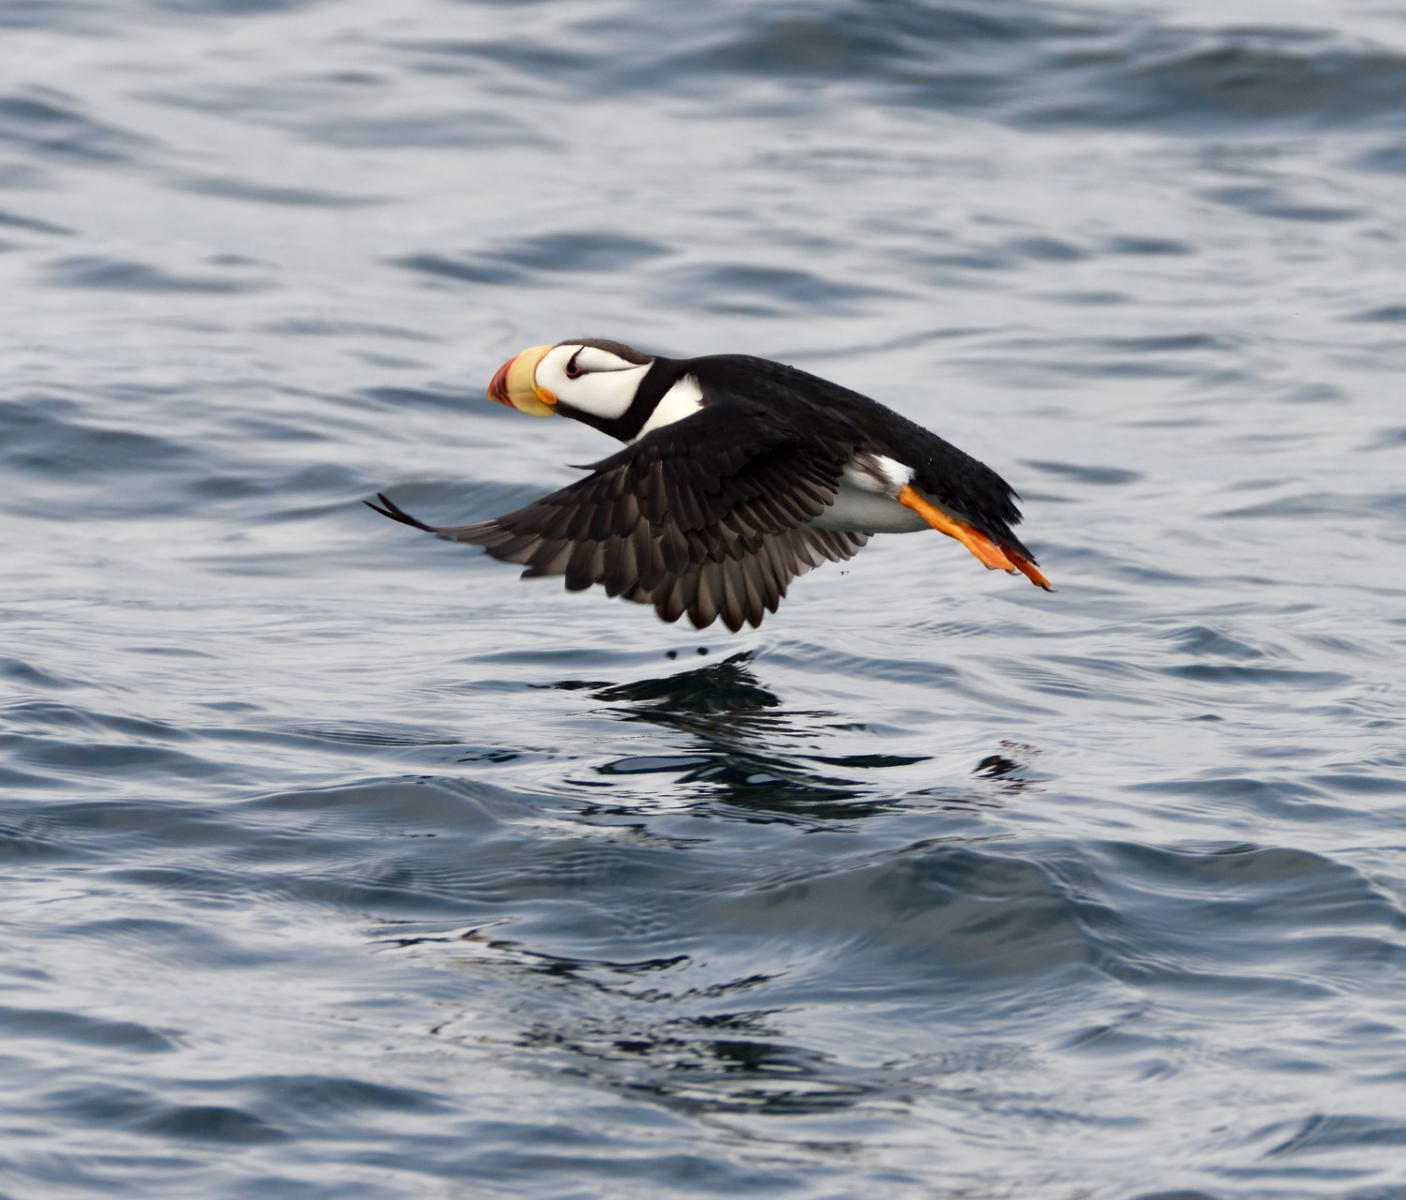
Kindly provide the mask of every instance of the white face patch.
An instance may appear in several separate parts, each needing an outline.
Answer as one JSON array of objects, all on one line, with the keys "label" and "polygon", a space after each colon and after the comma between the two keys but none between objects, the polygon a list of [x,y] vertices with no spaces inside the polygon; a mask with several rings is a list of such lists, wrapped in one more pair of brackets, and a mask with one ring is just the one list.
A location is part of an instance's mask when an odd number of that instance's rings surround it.
[{"label": "white face patch", "polygon": [[702,406],[702,391],[697,379],[691,375],[685,375],[676,381],[662,397],[634,440],[638,440],[654,430],[674,423],[687,417],[700,410]]},{"label": "white face patch", "polygon": [[535,371],[535,385],[553,394],[561,404],[606,420],[613,420],[623,415],[632,403],[639,385],[653,363],[635,364],[599,347],[567,344],[555,347],[544,356]]}]

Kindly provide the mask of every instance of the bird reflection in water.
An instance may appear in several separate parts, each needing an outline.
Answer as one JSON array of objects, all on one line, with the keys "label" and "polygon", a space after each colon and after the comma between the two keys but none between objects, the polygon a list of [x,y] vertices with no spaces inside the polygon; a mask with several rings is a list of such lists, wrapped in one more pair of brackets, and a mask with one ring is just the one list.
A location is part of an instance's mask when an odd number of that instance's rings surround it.
[{"label": "bird reflection in water", "polygon": [[625,777],[667,773],[679,784],[696,786],[688,800],[721,799],[760,814],[826,819],[863,817],[918,802],[924,807],[969,809],[1000,804],[999,795],[1024,788],[1019,757],[1028,748],[1007,742],[976,766],[975,774],[983,780],[1001,780],[999,790],[987,784],[894,790],[891,779],[882,789],[858,773],[913,766],[931,759],[930,755],[864,753],[832,756],[816,752],[817,737],[856,730],[823,710],[783,709],[781,699],[760,681],[752,669],[752,652],[740,652],[721,660],[672,674],[621,684],[573,681],[552,685],[559,688],[586,690],[622,721],[652,725],[688,736],[688,744],[669,753],[621,757],[594,768],[621,787]]},{"label": "bird reflection in water", "polygon": [[[746,1004],[743,998],[774,981],[775,974],[759,972],[701,987],[671,990],[662,985],[672,969],[689,964],[688,955],[621,961],[547,953],[515,938],[486,930],[472,929],[448,936],[388,939],[400,948],[444,947],[461,953],[463,965],[478,964],[517,972],[515,992],[531,991],[550,1015],[528,1020],[506,1037],[511,1044],[532,1049],[537,1070],[555,1070],[573,1079],[585,1079],[683,1111],[809,1114],[848,1108],[890,1087],[873,1072],[841,1063],[828,1054],[790,1042],[774,1020],[774,1008]],[[485,1042],[483,1022],[475,1010],[451,1013],[431,1030],[436,1036]]]},{"label": "bird reflection in water", "polygon": [[[586,694],[588,709],[640,731],[626,740],[653,750],[597,762],[590,778],[569,781],[589,799],[572,812],[570,833],[523,871],[523,911],[508,920],[436,936],[395,939],[404,950],[452,955],[475,978],[474,1000],[435,1027],[438,1036],[484,1043],[486,1010],[498,994],[506,997],[504,1043],[531,1051],[533,1066],[679,1112],[825,1116],[896,1096],[893,1063],[865,1066],[801,1043],[782,1015],[794,998],[791,970],[820,953],[807,939],[834,937],[849,946],[848,926],[833,931],[826,916],[781,925],[794,952],[780,950],[760,918],[782,900],[807,913],[810,901],[797,897],[829,872],[834,847],[857,858],[851,868],[892,879],[876,866],[926,856],[938,843],[971,844],[1004,836],[986,825],[979,810],[999,806],[1020,788],[1029,748],[998,741],[969,777],[953,779],[926,755],[826,754],[827,742],[864,742],[873,735],[824,711],[789,708],[759,677],[749,652],[630,682],[566,681],[547,686]],[[803,869],[786,879],[766,874],[774,864],[759,847],[785,847]],[[889,819],[866,823],[862,838],[819,845],[804,833],[845,834],[846,822],[883,815]],[[707,928],[719,952],[698,954],[698,930]],[[660,818],[659,807],[686,811],[686,819]]]},{"label": "bird reflection in water", "polygon": [[582,1021],[567,1029],[543,1022],[523,1031],[519,1044],[532,1048],[537,1054],[557,1057],[562,1069],[577,1077],[585,1075],[677,1111],[724,1113],[762,1112],[771,1115],[817,1115],[847,1109],[893,1090],[878,1072],[845,1065],[824,1052],[787,1042],[767,1020],[768,1012],[755,1011],[680,1018],[642,1027],[627,1020]]}]

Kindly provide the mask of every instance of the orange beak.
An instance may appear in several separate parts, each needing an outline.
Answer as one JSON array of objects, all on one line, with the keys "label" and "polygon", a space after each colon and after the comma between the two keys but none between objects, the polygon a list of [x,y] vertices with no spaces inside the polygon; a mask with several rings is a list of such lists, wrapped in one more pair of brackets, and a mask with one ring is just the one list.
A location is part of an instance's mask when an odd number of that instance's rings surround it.
[{"label": "orange beak", "polygon": [[487,389],[487,398],[532,416],[545,417],[556,415],[553,408],[558,398],[547,389],[538,387],[535,378],[536,368],[553,346],[537,346],[525,350],[507,361],[496,371]]}]

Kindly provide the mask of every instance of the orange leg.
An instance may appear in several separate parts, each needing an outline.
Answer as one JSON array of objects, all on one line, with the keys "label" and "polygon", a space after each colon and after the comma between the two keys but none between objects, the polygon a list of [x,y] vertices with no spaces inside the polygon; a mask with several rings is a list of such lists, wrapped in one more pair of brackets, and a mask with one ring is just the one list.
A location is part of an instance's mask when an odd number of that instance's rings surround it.
[{"label": "orange leg", "polygon": [[1017,569],[1028,578],[1035,585],[1047,591],[1053,592],[1055,590],[1052,585],[1039,569],[1027,559],[1017,553],[1007,550],[1007,554],[1011,557]]},{"label": "orange leg", "polygon": [[1011,573],[1020,572],[1038,586],[1051,591],[1052,587],[1040,571],[1022,555],[1008,547],[999,546],[988,537],[967,523],[952,518],[916,493],[911,487],[905,486],[897,496],[897,501],[916,512],[934,529],[959,541],[969,552],[990,569],[1001,569]]}]

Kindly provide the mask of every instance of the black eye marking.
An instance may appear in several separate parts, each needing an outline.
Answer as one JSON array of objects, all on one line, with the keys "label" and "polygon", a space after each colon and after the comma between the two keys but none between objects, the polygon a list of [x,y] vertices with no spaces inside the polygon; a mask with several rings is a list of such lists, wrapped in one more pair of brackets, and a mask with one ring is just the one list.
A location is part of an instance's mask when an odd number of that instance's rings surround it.
[{"label": "black eye marking", "polygon": [[577,359],[582,351],[578,349],[571,357],[566,366],[565,371],[566,376],[572,379],[580,377],[584,372],[577,366]]}]

